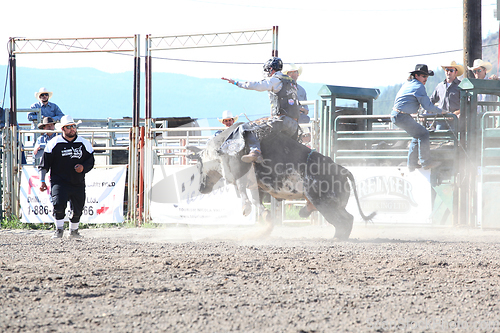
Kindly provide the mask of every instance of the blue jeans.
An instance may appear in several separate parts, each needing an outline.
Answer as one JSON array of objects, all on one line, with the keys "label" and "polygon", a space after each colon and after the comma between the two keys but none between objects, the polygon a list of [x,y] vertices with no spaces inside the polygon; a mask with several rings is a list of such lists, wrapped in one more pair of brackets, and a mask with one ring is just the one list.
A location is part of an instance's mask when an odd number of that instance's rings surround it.
[{"label": "blue jeans", "polygon": [[444,120],[436,121],[436,130],[449,130],[454,131],[455,126],[454,125],[454,120],[451,118],[447,118]]},{"label": "blue jeans", "polygon": [[250,152],[255,151],[260,151],[260,143],[259,139],[254,132],[260,128],[271,128],[270,132],[265,135],[265,137],[281,133],[292,138],[296,139],[298,131],[299,126],[297,121],[289,117],[284,115],[274,116],[268,118],[265,122],[257,124],[258,123],[246,123],[241,126],[245,130],[244,134],[245,140],[248,145],[250,149]]},{"label": "blue jeans", "polygon": [[396,126],[406,131],[409,135],[413,137],[409,149],[407,165],[410,167],[414,167],[418,164],[419,156],[422,167],[431,163],[430,154],[430,142],[428,130],[413,119],[411,115],[404,113],[399,113],[395,111],[391,111],[391,120]]}]

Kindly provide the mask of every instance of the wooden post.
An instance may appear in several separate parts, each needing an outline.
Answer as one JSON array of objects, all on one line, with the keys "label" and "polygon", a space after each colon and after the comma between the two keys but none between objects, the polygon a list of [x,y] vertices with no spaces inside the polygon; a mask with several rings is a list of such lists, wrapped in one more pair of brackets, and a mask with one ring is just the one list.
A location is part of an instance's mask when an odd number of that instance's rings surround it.
[{"label": "wooden post", "polygon": [[[463,0],[463,42],[464,46],[463,48],[464,66],[472,66],[474,59],[482,59],[482,47],[481,24],[481,0]],[[474,78],[471,72],[465,68],[464,78]]]},{"label": "wooden post", "polygon": [[[460,137],[466,138],[462,144],[464,151],[460,159],[460,170],[459,174],[461,178],[459,192],[459,207],[460,214],[459,218],[460,224],[475,226],[476,221],[475,212],[478,208],[473,206],[477,204],[476,197],[477,195],[475,186],[476,182],[477,165],[476,156],[476,135],[478,134],[476,122],[477,117],[476,100],[477,96],[465,96],[461,106],[460,123]],[[464,66],[472,67],[474,60],[482,58],[481,12],[481,0],[463,0],[464,44]],[[464,78],[474,78],[474,74],[465,67]]]}]

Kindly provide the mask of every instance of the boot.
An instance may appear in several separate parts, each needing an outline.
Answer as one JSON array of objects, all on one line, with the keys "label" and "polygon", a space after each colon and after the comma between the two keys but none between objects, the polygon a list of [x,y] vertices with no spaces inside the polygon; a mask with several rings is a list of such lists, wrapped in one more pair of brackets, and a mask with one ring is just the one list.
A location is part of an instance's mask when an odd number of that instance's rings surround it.
[{"label": "boot", "polygon": [[79,238],[83,237],[79,234],[78,228],[77,230],[71,230],[69,236],[68,234],[68,238]]},{"label": "boot", "polygon": [[63,236],[64,230],[62,229],[56,229],[52,236],[52,238],[62,238]]},{"label": "boot", "polygon": [[435,168],[441,165],[441,162],[439,161],[434,161],[428,164],[423,166],[424,170],[428,170],[434,168]]},{"label": "boot", "polygon": [[419,164],[418,164],[414,166],[408,166],[409,172],[412,172],[416,170],[417,169],[421,168],[423,167]]},{"label": "boot", "polygon": [[260,151],[258,151],[254,150],[248,154],[241,157],[241,160],[246,163],[254,163],[252,162],[258,163],[262,163],[263,161],[262,155],[261,155]]}]

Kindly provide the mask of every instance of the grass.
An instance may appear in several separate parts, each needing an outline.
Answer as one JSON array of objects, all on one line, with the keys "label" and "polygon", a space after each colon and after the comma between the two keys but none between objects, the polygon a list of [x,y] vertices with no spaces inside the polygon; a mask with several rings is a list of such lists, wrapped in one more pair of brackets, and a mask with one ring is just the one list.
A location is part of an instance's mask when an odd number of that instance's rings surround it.
[{"label": "grass", "polygon": [[299,212],[302,207],[300,206],[289,204],[287,204],[285,208],[285,219],[290,220],[305,220],[303,221],[309,220],[309,216],[308,218],[303,218],[299,216]]},{"label": "grass", "polygon": [[[20,221],[18,217],[12,216],[10,217],[5,217],[1,222],[1,229],[14,229],[37,230],[50,230],[54,229],[54,223],[24,223]],[[132,228],[136,227],[135,222],[127,220],[123,223],[112,223],[96,224],[80,223],[80,229],[110,228],[122,227],[127,228]],[[69,222],[65,222],[65,228],[68,229]],[[143,227],[151,227],[147,224],[149,226],[143,225]]]},{"label": "grass", "polygon": [[[0,229],[13,229],[36,230],[54,230],[54,223],[22,223],[17,216],[12,216],[3,218],[0,224]],[[133,228],[137,227],[136,223],[131,220],[126,220],[122,223],[112,223],[96,224],[80,223],[80,229],[116,228]],[[287,204],[285,208],[285,220],[303,220],[306,222],[310,218],[301,218],[299,215],[300,206]],[[167,226],[162,223],[145,222],[141,224],[141,228],[163,228]],[[65,228],[67,229],[69,223],[65,221]],[[270,209],[270,205],[264,205],[269,209]]]}]

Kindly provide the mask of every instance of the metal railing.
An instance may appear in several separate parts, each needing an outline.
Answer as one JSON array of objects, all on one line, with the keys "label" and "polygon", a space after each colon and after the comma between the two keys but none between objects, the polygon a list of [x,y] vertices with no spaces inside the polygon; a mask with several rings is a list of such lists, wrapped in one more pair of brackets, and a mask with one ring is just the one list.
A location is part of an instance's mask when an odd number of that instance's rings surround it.
[{"label": "metal railing", "polygon": [[[403,130],[392,126],[390,115],[343,115],[336,118],[334,125],[332,150],[331,155],[334,161],[346,167],[353,166],[373,167],[382,166],[403,166],[406,170],[408,154],[408,144],[413,138]],[[458,119],[454,114],[428,115],[418,116],[418,120],[425,126],[432,121],[446,119],[453,129],[443,130],[433,130],[429,131],[432,159],[442,162],[437,170],[432,169],[430,180],[430,184],[436,194],[432,197],[433,207],[441,207],[439,211],[434,208],[432,217],[436,224],[458,224],[458,192],[456,188],[458,181],[459,165],[458,161],[460,152],[459,139],[456,130],[459,126]],[[354,121],[361,125],[357,131],[341,130],[343,121]],[[452,215],[447,215],[448,206]]]},{"label": "metal railing", "polygon": [[[152,182],[153,166],[157,164],[170,165],[189,165],[194,163],[186,157],[189,153],[186,146],[194,146],[203,149],[216,131],[226,127],[189,127],[163,128],[164,124],[152,122],[149,126],[149,132],[144,133],[144,144],[138,149],[142,158],[139,162],[144,185],[144,207],[143,216],[145,220],[149,219],[149,205]],[[3,178],[5,200],[4,204],[8,205],[6,210],[15,215],[19,215],[19,181],[21,173],[21,155],[25,153],[29,165],[37,164],[33,156],[35,138],[48,131],[31,129],[31,123],[22,123],[19,128],[5,127],[2,132],[4,146],[8,146],[4,151],[4,161],[9,163],[2,163],[2,174],[12,176]],[[83,119],[78,128],[78,134],[92,142],[95,151],[96,167],[109,166],[115,163],[112,152],[125,151],[128,155],[131,150],[132,122],[127,119],[108,119]],[[309,124],[300,124],[304,132],[311,134],[310,146],[317,149],[318,143],[317,127],[319,122],[313,118]],[[129,188],[127,202],[131,203],[140,194]],[[306,201],[298,202],[292,201],[285,204],[293,204],[304,205]],[[146,128],[146,123],[142,120],[140,129]],[[17,136],[22,144],[17,146]],[[124,164],[130,165],[130,158]],[[15,147],[11,152],[9,147]],[[281,214],[283,221],[285,216]]]},{"label": "metal railing", "polygon": [[[408,152],[406,143],[413,138],[403,130],[397,129],[391,129],[391,125],[390,115],[343,115],[337,117],[334,124],[333,139],[333,145],[331,155],[334,161],[345,166],[352,165],[397,165],[401,163],[406,163]],[[438,130],[430,132],[430,141],[434,148],[442,148],[446,145],[446,149],[439,150],[439,156],[434,156],[439,160],[456,160],[458,152],[458,139],[456,130]],[[353,131],[339,130],[343,120],[355,120],[359,122],[370,122],[370,125],[363,128],[371,128],[371,130],[359,130]],[[452,119],[454,124],[458,124],[458,118],[452,114],[446,115],[430,115],[418,116],[418,118],[424,122],[435,119],[439,120],[447,118]],[[381,127],[380,125],[374,126],[377,124],[386,124]],[[449,164],[453,167],[453,162]]]},{"label": "metal railing", "polygon": [[481,204],[478,208],[479,213],[478,224],[483,228],[500,228],[500,222],[498,219],[498,213],[496,209],[497,199],[500,193],[500,111],[494,112],[487,112],[482,115],[480,124],[481,128],[480,169],[480,176],[479,180],[478,193],[480,200],[478,200]]},{"label": "metal railing", "polygon": [[[192,135],[191,132],[200,132],[213,131],[226,128],[224,127],[197,127],[193,128],[187,127],[179,127],[177,128],[152,128],[151,131],[151,140],[150,149],[154,152],[153,157],[145,161],[145,169],[150,171],[148,173],[152,175],[153,165],[157,164],[174,165],[186,165],[194,163],[187,159],[187,146],[195,146],[202,149],[205,148],[206,144],[214,135]],[[315,150],[319,145],[318,136],[319,120],[313,118],[309,124],[300,124],[303,131],[311,133],[311,139],[310,146]],[[285,212],[283,208],[285,204],[294,205],[305,205],[305,200],[296,201],[288,201],[278,202],[272,199],[272,210],[278,215],[280,222],[292,222],[285,219]],[[152,180],[145,181],[144,193],[146,197],[151,190]],[[144,213],[147,220],[149,216],[149,197],[145,202]],[[159,133],[179,133],[186,132],[185,135],[180,135],[158,136]],[[311,105],[315,105],[314,101],[310,102],[305,102]],[[308,219],[299,221],[301,222],[308,221]],[[313,214],[312,219],[317,215]]]}]

